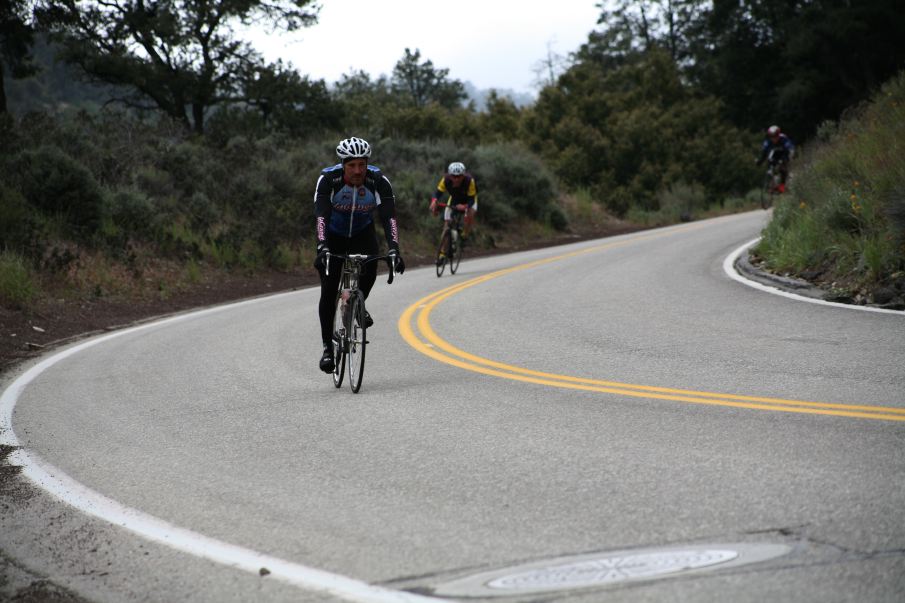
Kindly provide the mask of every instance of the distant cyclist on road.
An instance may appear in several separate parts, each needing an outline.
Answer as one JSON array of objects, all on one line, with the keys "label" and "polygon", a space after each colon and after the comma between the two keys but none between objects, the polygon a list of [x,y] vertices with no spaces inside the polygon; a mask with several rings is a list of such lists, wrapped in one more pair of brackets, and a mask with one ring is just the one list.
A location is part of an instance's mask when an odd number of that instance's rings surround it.
[{"label": "distant cyclist on road", "polygon": [[782,133],[778,125],[772,125],[767,130],[767,135],[761,147],[761,153],[756,162],[757,165],[761,165],[773,150],[772,161],[779,166],[781,179],[779,187],[779,192],[784,193],[789,170],[789,164],[794,155],[795,146],[791,140],[786,134]]},{"label": "distant cyclist on road", "polygon": [[[453,210],[464,212],[464,226],[462,234],[462,244],[464,244],[472,226],[474,225],[477,208],[477,197],[476,182],[473,176],[467,172],[463,163],[459,162],[454,162],[449,164],[447,171],[441,178],[430,203],[430,210],[436,216],[441,206],[445,207],[444,212],[444,227],[441,237],[442,241],[451,225]],[[445,192],[450,196],[445,203],[439,201]]]},{"label": "distant cyclist on road", "polygon": [[[395,196],[390,182],[377,167],[368,164],[371,151],[370,144],[361,138],[351,137],[340,141],[335,151],[342,163],[325,168],[318,179],[314,198],[316,219],[317,255],[314,264],[320,275],[321,289],[318,309],[323,343],[323,353],[318,366],[324,372],[333,373],[334,361],[332,333],[337,291],[342,271],[343,261],[332,256],[329,261],[330,275],[326,275],[327,253],[346,255],[352,253],[378,255],[379,249],[373,214],[376,210],[382,222],[390,256],[394,258],[396,273],[403,274],[405,265],[399,251],[398,228],[395,212]],[[360,278],[359,286],[366,298],[376,281],[377,269],[375,261],[366,264]],[[366,313],[365,326],[370,327],[374,320]]]}]

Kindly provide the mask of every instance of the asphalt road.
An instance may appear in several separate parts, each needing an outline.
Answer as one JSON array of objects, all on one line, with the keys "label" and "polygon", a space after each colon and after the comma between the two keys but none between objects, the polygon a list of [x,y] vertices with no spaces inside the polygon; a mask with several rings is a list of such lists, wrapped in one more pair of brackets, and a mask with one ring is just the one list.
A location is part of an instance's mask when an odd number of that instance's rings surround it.
[{"label": "asphalt road", "polygon": [[10,459],[26,465],[22,475],[56,492],[31,487],[28,506],[10,506],[0,522],[0,547],[21,564],[94,601],[197,601],[372,601],[482,598],[507,601],[902,601],[905,586],[905,316],[815,305],[764,293],[731,280],[722,270],[725,256],[760,232],[766,215],[757,212],[557,248],[464,261],[458,274],[437,279],[432,269],[410,270],[388,288],[381,276],[367,305],[374,319],[362,393],[336,388],[316,367],[320,349],[314,288],[189,315],[87,343],[34,369],[18,396],[6,442],[22,446]]}]

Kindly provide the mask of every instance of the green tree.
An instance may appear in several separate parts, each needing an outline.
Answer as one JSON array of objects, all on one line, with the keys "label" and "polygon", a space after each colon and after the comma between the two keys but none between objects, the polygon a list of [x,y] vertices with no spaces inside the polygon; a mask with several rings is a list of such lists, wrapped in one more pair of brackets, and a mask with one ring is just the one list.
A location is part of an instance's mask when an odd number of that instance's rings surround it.
[{"label": "green tree", "polygon": [[845,109],[868,98],[880,84],[905,67],[905,23],[898,0],[716,0],[700,21],[695,65],[689,71],[689,76],[707,90],[724,98],[728,114],[737,125],[759,130],[777,121],[800,140],[812,135],[822,121],[838,118]]},{"label": "green tree", "polygon": [[5,74],[6,67],[8,67],[13,78],[23,78],[34,74],[38,70],[32,61],[31,51],[34,41],[34,34],[32,26],[28,22],[26,0],[5,0],[0,6],[0,114],[5,113],[7,109],[6,94],[3,81]]},{"label": "green tree", "polygon": [[464,85],[457,80],[448,80],[446,69],[436,69],[431,61],[421,61],[420,52],[406,49],[404,58],[397,62],[391,79],[383,76],[373,79],[364,71],[354,71],[342,76],[331,92],[343,109],[342,123],[347,131],[356,131],[363,135],[374,137],[388,136],[413,138],[418,140],[444,138],[477,140],[473,107],[464,108],[461,101],[465,98]]},{"label": "green tree", "polygon": [[464,85],[458,80],[448,80],[448,69],[437,69],[430,60],[421,61],[421,52],[417,49],[413,52],[406,47],[404,56],[395,65],[391,81],[391,88],[394,92],[403,96],[416,107],[425,107],[432,101],[448,109],[454,109],[460,106],[467,96],[464,89]]},{"label": "green tree", "polygon": [[311,80],[306,76],[302,76],[294,69],[279,61],[265,69],[256,69],[246,80],[245,88],[247,104],[259,111],[265,127],[281,128],[297,135],[314,131],[339,127],[341,117],[339,108],[330,96],[324,80]]},{"label": "green tree", "polygon": [[508,97],[501,97],[495,90],[491,90],[486,101],[486,110],[479,115],[479,120],[481,135],[484,140],[500,142],[512,142],[520,138],[521,112]]},{"label": "green tree", "polygon": [[199,133],[203,133],[206,114],[211,107],[246,101],[248,83],[268,69],[259,54],[247,43],[236,38],[234,25],[266,22],[275,28],[293,30],[315,23],[317,7],[308,8],[314,0],[40,0],[38,14],[41,21],[64,47],[63,59],[79,66],[91,80],[127,87],[132,93],[116,99],[132,107],[160,110]]},{"label": "green tree", "polygon": [[332,89],[332,96],[340,105],[343,116],[342,123],[347,131],[370,132],[376,132],[381,130],[387,108],[399,104],[391,90],[388,78],[382,75],[373,81],[367,72],[359,70],[344,74]]},{"label": "green tree", "polygon": [[696,30],[704,12],[704,0],[623,0],[614,4],[601,4],[601,13],[597,24],[603,26],[603,31],[590,39],[592,45],[598,45],[597,50],[607,52],[615,58],[635,52],[645,52],[658,48],[666,51],[677,64],[690,63]]},{"label": "green tree", "polygon": [[708,201],[716,201],[729,192],[739,189],[745,190],[751,183],[750,137],[731,126],[721,115],[722,107],[717,98],[700,94],[683,82],[681,72],[666,50],[656,49],[621,59],[627,61],[623,66],[601,65],[595,60],[578,60],[559,80],[557,85],[543,90],[534,108],[526,115],[524,128],[532,148],[543,156],[562,180],[570,186],[591,188],[615,213],[624,214],[632,207],[656,211],[659,207],[659,194],[676,184],[703,185]]},{"label": "green tree", "polygon": [[905,68],[905,20],[901,16],[901,2],[895,0],[715,0],[618,0],[601,4],[600,27],[576,53],[580,61],[593,61],[607,69],[621,66],[654,49],[665,50],[682,71],[683,78],[724,101],[722,110],[738,126],[758,131],[778,121],[799,140],[814,134],[818,125],[828,119],[836,119],[847,108],[869,97],[883,81]]}]

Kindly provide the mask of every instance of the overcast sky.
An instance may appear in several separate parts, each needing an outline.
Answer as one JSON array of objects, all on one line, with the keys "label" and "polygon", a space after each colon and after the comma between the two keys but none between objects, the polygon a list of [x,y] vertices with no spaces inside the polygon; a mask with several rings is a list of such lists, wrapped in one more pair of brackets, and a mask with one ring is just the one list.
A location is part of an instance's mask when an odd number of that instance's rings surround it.
[{"label": "overcast sky", "polygon": [[299,72],[332,83],[353,69],[366,71],[374,77],[391,74],[394,65],[404,54],[404,48],[420,49],[422,60],[431,60],[436,68],[449,68],[449,78],[470,82],[480,89],[495,88],[534,93],[535,67],[547,54],[548,43],[553,52],[564,55],[577,49],[595,27],[600,10],[595,6],[599,0],[557,0],[553,2],[493,0],[321,0],[322,8],[316,25],[291,34],[254,34],[250,40],[268,61],[280,58],[292,63]]}]

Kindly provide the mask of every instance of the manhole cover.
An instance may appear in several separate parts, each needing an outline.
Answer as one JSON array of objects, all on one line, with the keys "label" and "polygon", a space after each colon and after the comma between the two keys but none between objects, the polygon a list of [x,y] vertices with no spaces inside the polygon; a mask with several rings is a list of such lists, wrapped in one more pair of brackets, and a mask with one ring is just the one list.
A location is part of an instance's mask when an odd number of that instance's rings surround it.
[{"label": "manhole cover", "polygon": [[434,594],[442,596],[507,596],[600,586],[635,580],[648,580],[672,576],[682,573],[719,569],[762,561],[786,554],[791,547],[781,544],[711,544],[655,549],[617,551],[560,558],[477,574],[440,585],[434,590]]}]

